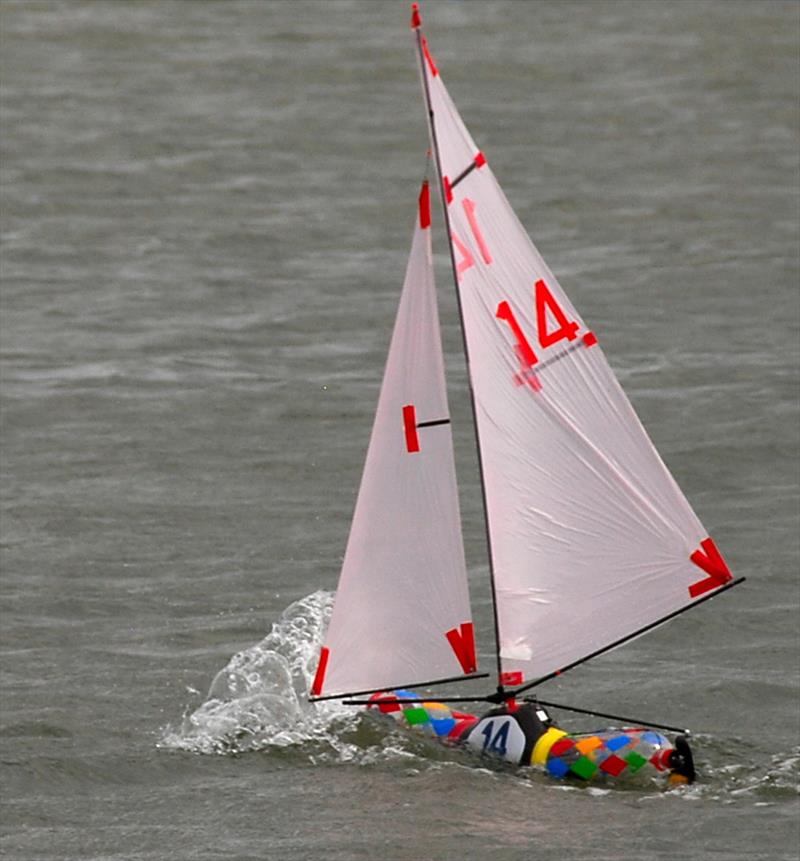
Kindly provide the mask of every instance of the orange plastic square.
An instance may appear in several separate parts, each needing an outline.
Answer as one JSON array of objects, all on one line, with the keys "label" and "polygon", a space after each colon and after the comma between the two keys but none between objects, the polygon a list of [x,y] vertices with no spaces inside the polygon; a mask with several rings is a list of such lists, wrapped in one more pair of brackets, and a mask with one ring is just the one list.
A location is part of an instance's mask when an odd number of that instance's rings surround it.
[{"label": "orange plastic square", "polygon": [[584,755],[597,748],[602,746],[602,741],[597,737],[589,737],[591,738],[583,739],[575,744],[576,748]]}]

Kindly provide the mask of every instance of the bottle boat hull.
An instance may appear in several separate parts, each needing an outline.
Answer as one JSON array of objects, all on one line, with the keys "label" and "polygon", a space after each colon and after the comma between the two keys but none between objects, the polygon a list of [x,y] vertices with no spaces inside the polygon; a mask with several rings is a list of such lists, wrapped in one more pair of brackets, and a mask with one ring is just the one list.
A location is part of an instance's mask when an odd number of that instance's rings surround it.
[{"label": "bottle boat hull", "polygon": [[580,781],[645,779],[660,778],[670,785],[693,782],[695,776],[690,748],[684,736],[679,735],[672,741],[660,732],[641,727],[610,728],[593,733],[570,733],[554,725],[545,711],[532,702],[509,703],[480,716],[451,709],[447,704],[422,699],[412,692],[399,690],[373,695],[368,709],[395,720],[399,724],[435,738],[445,744],[463,747],[517,766],[536,768],[557,779],[575,779]]}]

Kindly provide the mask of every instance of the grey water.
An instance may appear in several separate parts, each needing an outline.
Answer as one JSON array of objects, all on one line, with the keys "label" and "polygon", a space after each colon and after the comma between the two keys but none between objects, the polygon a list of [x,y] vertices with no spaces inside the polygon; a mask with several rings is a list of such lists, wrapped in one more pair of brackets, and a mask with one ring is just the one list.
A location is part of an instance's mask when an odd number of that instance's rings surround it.
[{"label": "grey water", "polygon": [[[800,748],[798,605],[800,292],[798,286],[800,7],[796,2],[527,2],[430,0],[422,5],[426,31],[445,82],[533,239],[596,334],[663,457],[744,585],[542,688],[541,697],[691,727],[702,777],[691,789],[571,787],[537,775],[496,770],[331,706],[314,710],[303,699],[341,562],[404,266],[427,140],[407,2],[51,2],[3,0],[0,4],[2,466],[2,813],[0,854],[10,859],[707,859],[793,859],[800,850],[798,783]],[[437,268],[471,586],[483,662],[489,661],[491,622],[481,510],[452,282],[437,220]],[[591,729],[597,721],[557,714],[565,725]]]}]

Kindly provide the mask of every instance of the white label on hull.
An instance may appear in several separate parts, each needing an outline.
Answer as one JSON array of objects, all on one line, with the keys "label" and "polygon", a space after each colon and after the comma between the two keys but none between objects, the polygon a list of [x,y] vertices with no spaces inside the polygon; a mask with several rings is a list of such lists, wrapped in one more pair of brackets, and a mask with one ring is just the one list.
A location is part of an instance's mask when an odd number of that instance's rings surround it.
[{"label": "white label on hull", "polygon": [[526,745],[526,736],[517,722],[512,716],[501,715],[482,719],[473,729],[470,733],[467,742],[469,747],[479,752],[494,756],[514,764],[520,764]]}]

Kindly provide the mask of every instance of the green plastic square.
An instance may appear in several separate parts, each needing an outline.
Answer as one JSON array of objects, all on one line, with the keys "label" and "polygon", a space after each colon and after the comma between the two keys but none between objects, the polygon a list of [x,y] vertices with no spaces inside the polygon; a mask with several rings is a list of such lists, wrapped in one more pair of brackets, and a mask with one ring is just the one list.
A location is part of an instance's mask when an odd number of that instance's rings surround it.
[{"label": "green plastic square", "polygon": [[631,773],[634,773],[639,770],[642,766],[646,764],[648,760],[637,752],[633,751],[628,754],[625,758],[630,768]]},{"label": "green plastic square", "polygon": [[404,716],[409,725],[416,725],[425,723],[429,721],[429,716],[427,711],[423,708],[409,708],[404,710]]},{"label": "green plastic square", "polygon": [[582,756],[570,766],[571,771],[580,777],[588,780],[598,768],[587,756]]}]

